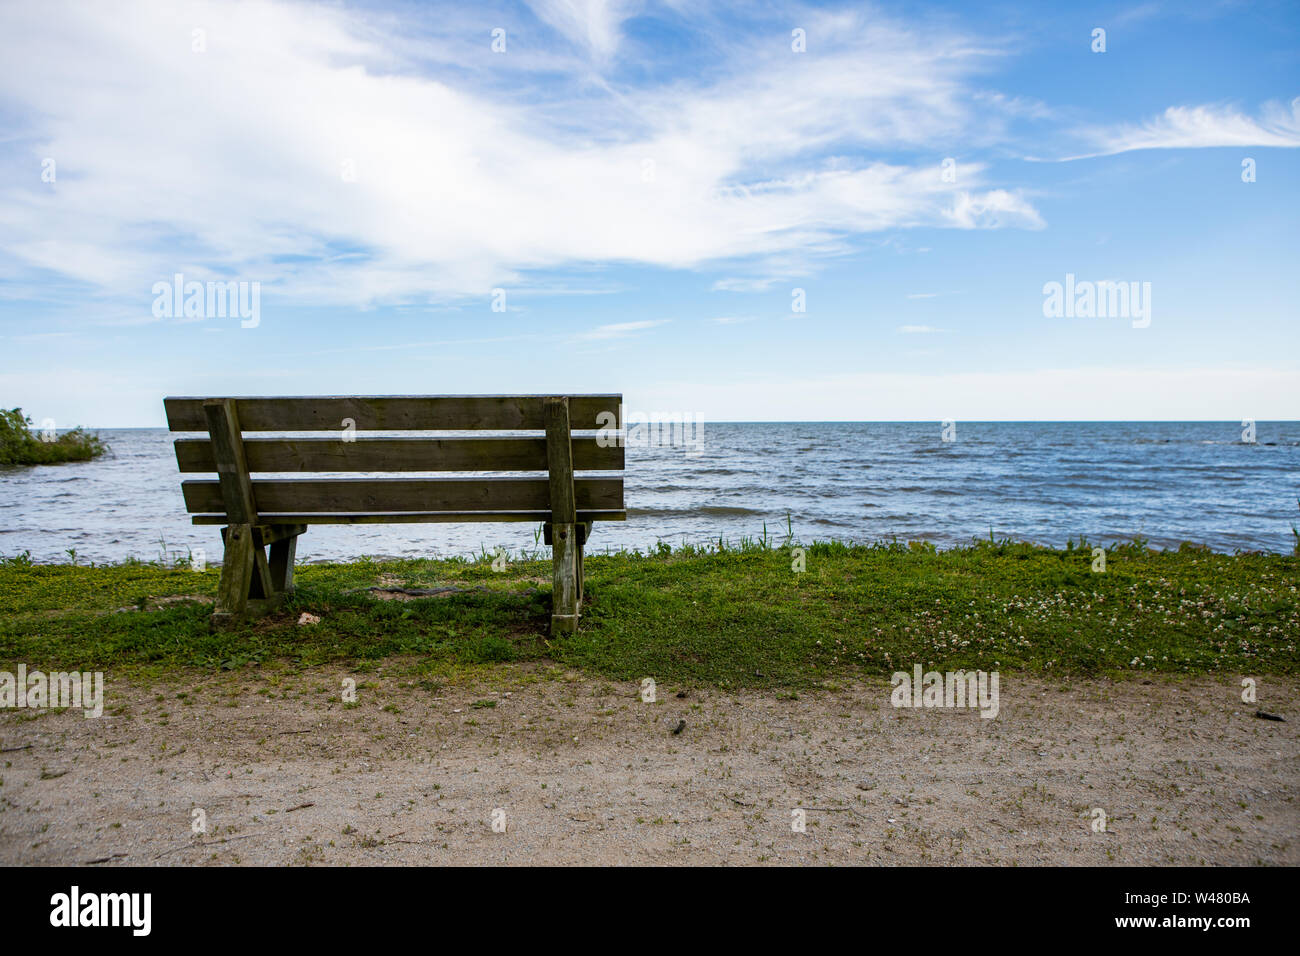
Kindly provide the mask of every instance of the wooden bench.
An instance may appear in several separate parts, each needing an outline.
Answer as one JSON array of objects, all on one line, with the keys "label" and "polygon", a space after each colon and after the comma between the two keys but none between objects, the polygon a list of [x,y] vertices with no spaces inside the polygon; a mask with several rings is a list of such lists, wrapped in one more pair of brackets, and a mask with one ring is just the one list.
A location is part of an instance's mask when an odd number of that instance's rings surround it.
[{"label": "wooden bench", "polygon": [[[216,473],[216,479],[182,480],[183,499],[195,525],[223,524],[224,559],[213,624],[225,625],[251,611],[273,609],[292,589],[297,538],[312,524],[440,522],[540,522],[553,552],[553,633],[575,630],[582,609],[584,548],[594,520],[625,520],[623,489],[624,450],[621,442],[571,434],[575,431],[594,431],[618,416],[621,395],[465,396],[165,398],[170,431],[207,433],[207,437],[176,439],[175,450],[181,473]],[[256,478],[257,473],[373,473],[450,472],[533,472],[534,476],[472,474],[453,477],[348,477]],[[357,437],[355,431],[529,432],[534,435],[410,436]],[[245,437],[245,433],[336,432],[330,437]],[[575,477],[583,471],[621,472],[616,476]]]}]

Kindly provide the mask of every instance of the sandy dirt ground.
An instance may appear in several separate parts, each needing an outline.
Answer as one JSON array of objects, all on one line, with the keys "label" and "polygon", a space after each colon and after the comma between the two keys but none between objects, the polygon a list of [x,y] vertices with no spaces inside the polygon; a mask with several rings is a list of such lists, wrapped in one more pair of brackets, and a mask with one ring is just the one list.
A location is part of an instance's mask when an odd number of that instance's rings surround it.
[{"label": "sandy dirt ground", "polygon": [[[984,720],[975,711],[894,709],[886,681],[788,695],[658,686],[656,703],[643,703],[638,684],[502,665],[485,678],[444,683],[411,677],[411,663],[391,661],[365,674],[339,668],[205,675],[187,684],[108,684],[105,716],[86,720],[80,712],[0,712],[0,862],[8,864],[182,865],[517,864],[1300,864],[1300,748],[1297,741],[1297,680],[1261,678],[1258,705],[1241,702],[1240,678],[1111,682],[1002,677],[1000,714]],[[340,699],[346,679],[357,681],[356,704]],[[1289,718],[1279,723],[1254,717],[1257,706]]]}]

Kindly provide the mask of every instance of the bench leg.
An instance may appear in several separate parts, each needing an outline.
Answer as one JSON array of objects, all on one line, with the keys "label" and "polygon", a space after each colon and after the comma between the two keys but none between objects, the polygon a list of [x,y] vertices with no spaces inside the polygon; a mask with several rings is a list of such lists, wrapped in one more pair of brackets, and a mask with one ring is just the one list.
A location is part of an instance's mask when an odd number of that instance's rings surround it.
[{"label": "bench leg", "polygon": [[584,554],[585,546],[580,538],[576,546],[576,590],[578,610],[580,615],[585,595],[584,566]]},{"label": "bench leg", "polygon": [[270,573],[272,587],[277,594],[290,594],[294,591],[293,568],[296,552],[297,535],[292,535],[270,544]]},{"label": "bench leg", "polygon": [[255,566],[254,551],[256,550],[252,528],[247,524],[231,526],[223,529],[224,549],[222,569],[216,606],[211,622],[216,626],[226,625],[243,616],[247,609]]},{"label": "bench leg", "polygon": [[578,543],[574,523],[554,523],[552,527],[553,571],[553,609],[551,627],[552,634],[576,632],[580,609],[581,595],[579,584],[581,547]]},{"label": "bench leg", "polygon": [[[305,526],[254,526],[239,524],[223,528],[224,554],[217,604],[212,617],[212,624],[217,627],[230,626],[254,609],[264,612],[278,606],[293,588],[293,564],[296,553],[297,535],[305,531]],[[265,542],[269,539],[271,555],[268,562]]]},{"label": "bench leg", "polygon": [[577,597],[579,612],[585,599],[585,576],[584,569],[585,545],[590,536],[593,526],[593,522],[584,522],[576,524],[576,569]]}]

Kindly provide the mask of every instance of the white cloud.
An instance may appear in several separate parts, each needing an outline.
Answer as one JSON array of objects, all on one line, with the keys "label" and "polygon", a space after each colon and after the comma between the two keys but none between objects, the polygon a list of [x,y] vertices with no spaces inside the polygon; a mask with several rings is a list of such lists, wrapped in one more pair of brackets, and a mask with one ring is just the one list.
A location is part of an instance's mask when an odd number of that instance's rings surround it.
[{"label": "white cloud", "polygon": [[962,191],[958,194],[945,214],[949,224],[964,229],[987,228],[997,228],[1008,226],[1036,229],[1043,228],[1045,224],[1035,209],[1024,199],[1018,195],[999,189],[979,194]]},{"label": "white cloud", "polygon": [[904,325],[897,328],[897,331],[904,334],[926,334],[940,332],[944,330],[926,325]]},{"label": "white cloud", "polygon": [[753,293],[766,291],[779,281],[779,276],[769,276],[767,277],[729,277],[716,280],[711,287],[712,291],[748,292]]},{"label": "white cloud", "polygon": [[596,59],[603,61],[612,56],[620,43],[622,22],[634,14],[641,4],[627,0],[530,0],[529,5],[537,16],[576,44],[589,50]]},{"label": "white cloud", "polygon": [[[12,126],[0,162],[0,248],[28,271],[47,270],[124,300],[148,303],[151,283],[179,271],[199,281],[220,276],[261,282],[264,296],[341,305],[424,304],[528,282],[533,271],[576,264],[639,263],[678,269],[732,261],[742,276],[770,262],[782,278],[808,271],[856,234],[914,226],[962,228],[1039,227],[1042,219],[1023,196],[983,185],[979,164],[963,164],[963,190],[941,183],[938,168],[844,159],[861,151],[996,134],[997,115],[976,107],[966,88],[988,54],[959,35],[906,30],[880,15],[807,13],[816,58],[720,33],[708,79],[676,78],[669,87],[591,90],[591,68],[556,59],[530,73],[514,53],[492,54],[487,33],[470,43],[455,22],[418,45],[396,24],[332,6],[261,0],[233,4],[145,1],[129,4],[0,4],[0,88]],[[603,57],[613,55],[631,4],[537,2],[538,15]],[[57,182],[40,182],[41,158],[57,160]],[[196,24],[206,31],[206,53],[190,48]],[[557,90],[552,102],[537,102],[538,89]]]},{"label": "white cloud", "polygon": [[619,338],[625,337],[634,333],[665,324],[672,320],[645,320],[603,325],[579,335],[580,339],[597,340]]},{"label": "white cloud", "polygon": [[1222,147],[1300,147],[1300,96],[1286,106],[1276,103],[1266,104],[1258,117],[1252,117],[1230,107],[1205,105],[1170,107],[1157,117],[1137,126],[1131,125],[1092,131],[1090,137],[1098,149],[1083,156],[1070,157],[1074,159],[1149,149]]}]

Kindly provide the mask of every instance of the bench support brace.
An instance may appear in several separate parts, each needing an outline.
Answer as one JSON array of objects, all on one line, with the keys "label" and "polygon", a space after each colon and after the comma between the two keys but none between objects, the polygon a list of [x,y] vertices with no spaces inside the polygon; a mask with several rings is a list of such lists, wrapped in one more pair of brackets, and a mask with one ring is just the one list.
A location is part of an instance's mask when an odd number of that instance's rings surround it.
[{"label": "bench support brace", "polygon": [[213,626],[228,626],[249,613],[264,613],[278,607],[293,590],[293,567],[298,536],[306,531],[307,525],[260,525],[238,524],[223,528],[224,555],[217,604],[212,619]]}]

